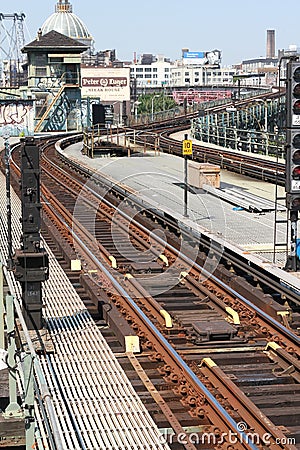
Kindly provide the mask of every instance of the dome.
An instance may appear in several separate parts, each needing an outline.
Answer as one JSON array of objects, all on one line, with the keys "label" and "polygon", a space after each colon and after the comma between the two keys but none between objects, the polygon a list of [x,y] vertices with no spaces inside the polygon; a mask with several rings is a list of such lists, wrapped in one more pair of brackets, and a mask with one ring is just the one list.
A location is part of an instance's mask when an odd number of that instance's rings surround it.
[{"label": "dome", "polygon": [[69,37],[77,40],[82,43],[91,47],[93,38],[91,36],[87,28],[80,18],[77,17],[72,11],[72,6],[68,0],[59,0],[56,6],[55,12],[45,21],[41,28],[43,35],[50,31],[54,30]]}]

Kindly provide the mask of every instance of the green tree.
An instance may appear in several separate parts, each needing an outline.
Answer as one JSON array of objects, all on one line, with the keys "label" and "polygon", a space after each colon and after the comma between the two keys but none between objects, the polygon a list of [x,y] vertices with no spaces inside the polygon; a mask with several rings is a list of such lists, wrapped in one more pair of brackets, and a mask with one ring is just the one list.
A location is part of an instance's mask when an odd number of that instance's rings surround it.
[{"label": "green tree", "polygon": [[137,99],[140,103],[138,106],[138,114],[152,114],[152,100],[153,102],[153,111],[154,113],[163,111],[175,108],[177,105],[173,98],[168,96],[162,93],[160,94],[148,94],[142,95]]}]

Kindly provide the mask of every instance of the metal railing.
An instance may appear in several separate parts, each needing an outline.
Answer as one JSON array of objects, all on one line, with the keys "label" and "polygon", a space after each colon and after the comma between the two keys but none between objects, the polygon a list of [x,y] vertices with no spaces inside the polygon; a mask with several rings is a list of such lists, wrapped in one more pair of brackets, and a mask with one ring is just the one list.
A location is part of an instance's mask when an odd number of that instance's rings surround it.
[{"label": "metal railing", "polygon": [[283,134],[278,134],[251,130],[239,129],[235,127],[230,127],[219,125],[193,124],[192,129],[192,135],[195,139],[222,147],[229,148],[237,151],[241,151],[275,157],[284,158],[285,154],[285,139]]}]

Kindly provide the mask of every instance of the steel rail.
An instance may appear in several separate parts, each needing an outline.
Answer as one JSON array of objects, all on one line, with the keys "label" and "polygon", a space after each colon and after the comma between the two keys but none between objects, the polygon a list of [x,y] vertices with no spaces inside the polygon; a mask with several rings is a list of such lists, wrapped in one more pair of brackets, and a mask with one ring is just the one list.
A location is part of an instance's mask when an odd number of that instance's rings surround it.
[{"label": "steel rail", "polygon": [[[45,288],[47,309],[46,316],[47,323],[56,346],[56,353],[50,356],[57,378],[53,378],[46,358],[40,357],[43,372],[46,378],[46,385],[49,386],[55,400],[55,418],[60,424],[60,433],[63,437],[63,446],[58,446],[59,450],[84,448],[78,441],[78,437],[74,431],[74,419],[80,425],[82,434],[88,448],[115,448],[116,444],[120,448],[130,448],[136,450],[142,446],[150,450],[155,442],[155,448],[163,450],[169,449],[168,445],[161,442],[161,436],[153,420],[126,377],[119,364],[113,357],[112,353],[69,281],[63,287],[59,273],[63,272],[58,263],[51,256],[51,251],[47,249],[50,256],[50,260],[52,283],[56,282],[59,288],[52,285],[49,292]],[[63,390],[73,396],[67,399],[67,406],[63,400],[56,385],[63,382]],[[16,230],[20,229],[17,212],[14,216],[16,224]],[[71,420],[68,410],[68,405],[72,406],[73,419]],[[62,302],[60,297],[65,294],[69,301]],[[14,241],[17,242],[18,233],[14,230]],[[20,200],[16,198],[18,206]]]},{"label": "steel rail", "polygon": [[[288,336],[295,344],[300,345],[300,338],[296,334],[289,330],[262,310],[232,288],[227,285],[222,281],[202,267],[197,263],[193,261],[187,256],[180,252],[174,247],[159,237],[155,235],[154,239],[164,247],[173,253],[178,254],[179,257],[187,263],[190,267],[194,266],[198,271],[207,277],[213,280],[213,281],[232,295],[239,299],[240,301],[252,309],[261,317],[282,333]],[[124,217],[128,221],[138,227],[144,232],[146,233],[150,232],[146,228],[131,217],[127,215],[124,211],[120,210],[117,212]],[[103,200],[101,196],[89,186],[84,187],[91,192],[97,198]],[[114,205],[105,198],[105,202],[111,207],[114,208]]]},{"label": "steel rail", "polygon": [[[241,408],[244,412],[243,417],[247,416],[247,424],[251,430],[253,430],[261,436],[263,436],[263,441],[266,436],[273,436],[274,425],[270,421],[262,412],[259,408],[254,405],[243,392],[238,389],[235,384],[217,364],[210,358],[203,358],[200,364],[200,369],[208,378],[212,385],[219,389],[223,396],[232,402],[238,399],[239,405],[239,411],[241,414]],[[275,441],[276,442],[268,444],[274,449],[282,449],[284,444],[285,435],[281,429],[277,429]],[[283,448],[291,450],[296,450],[296,447],[294,445]],[[253,421],[253,416],[256,419]]]},{"label": "steel rail", "polygon": [[[187,263],[192,267],[192,265],[200,272],[201,272],[206,276],[212,279],[216,283],[232,295],[239,299],[243,303],[253,310],[261,317],[270,324],[277,330],[278,330],[283,334],[291,339],[294,344],[299,345],[300,343],[300,338],[296,334],[289,330],[262,310],[232,288],[227,285],[212,274],[192,261],[192,260],[182,253],[179,253],[179,256]],[[128,221],[137,226],[141,229],[146,233],[149,231],[146,228],[131,218],[125,213],[122,211],[118,212]],[[167,243],[157,236],[155,236],[156,241],[160,243],[163,247],[174,253],[177,253],[177,251],[174,247]],[[89,186],[84,187],[91,192],[95,196],[103,201],[103,198]],[[114,208],[114,205],[107,200],[104,201],[111,207]],[[59,170],[58,166],[55,167]]]},{"label": "steel rail", "polygon": [[[133,300],[128,294],[113,277],[110,273],[96,257],[90,252],[85,244],[83,244],[81,240],[73,231],[73,238],[75,238],[79,245],[81,245],[84,249],[84,251],[88,253],[90,258],[94,260],[95,264],[101,269],[120,293],[130,304],[138,315],[143,321],[149,329],[149,323],[150,325],[152,335],[154,330],[153,325],[141,311],[137,306]],[[155,329],[156,333],[156,337],[160,339],[160,341],[165,348],[167,344],[167,349],[170,354],[169,345],[165,339],[164,342],[161,338],[161,334]],[[170,352],[172,353],[172,357],[174,360],[174,352]],[[207,396],[206,392],[203,393]],[[189,377],[191,374],[189,372]],[[178,364],[178,359],[177,362]]]},{"label": "steel rail", "polygon": [[[254,276],[263,281],[263,283],[275,290],[279,290],[291,301],[296,304],[300,304],[299,299],[299,294],[283,284],[283,280],[272,277],[263,267],[256,266],[252,261],[249,266],[249,261],[242,257],[242,255],[238,255],[228,248],[226,247],[226,243],[222,244],[221,256],[223,255],[234,263],[248,272],[250,269]],[[68,164],[73,166],[88,176],[93,176],[103,184],[105,184],[123,196],[130,194],[131,196],[131,200],[133,203],[133,195],[136,194],[130,188],[120,185],[120,183],[112,182],[109,178],[104,175],[100,176],[91,169],[85,166],[80,165],[65,156],[59,148],[59,143],[57,143],[56,148],[59,153],[61,158]],[[169,221],[165,213],[157,209],[161,206],[155,207],[147,200],[135,198],[134,200],[136,204],[143,208],[148,208],[148,210],[153,210],[153,214],[157,215],[162,220],[166,223],[170,222],[170,226],[174,226],[174,220]],[[194,237],[198,239],[200,243],[206,247],[209,247],[214,240],[211,236],[207,238],[205,232],[199,232],[190,227],[189,231]],[[68,138],[63,138],[65,147]],[[219,255],[218,244],[215,249],[215,250]]]},{"label": "steel rail", "polygon": [[203,393],[211,405],[216,409],[218,413],[238,436],[243,444],[248,445],[249,446],[245,448],[249,448],[253,450],[258,450],[257,446],[250,442],[246,434],[240,431],[238,425],[199,379],[177,352],[169,343],[166,339],[153,324],[120,284],[102,263],[89,249],[66,223],[66,226],[72,234],[78,245],[80,245],[83,249],[101,270],[119,292],[123,296],[150,331],[151,333],[157,340],[168,352],[172,358],[173,361],[185,372],[192,383],[194,385]]}]

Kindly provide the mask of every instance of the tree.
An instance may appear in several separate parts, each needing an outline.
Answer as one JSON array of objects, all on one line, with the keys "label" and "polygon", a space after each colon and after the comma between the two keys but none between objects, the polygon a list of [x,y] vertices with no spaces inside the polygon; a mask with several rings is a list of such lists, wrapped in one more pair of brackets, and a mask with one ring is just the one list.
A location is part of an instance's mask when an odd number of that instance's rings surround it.
[{"label": "tree", "polygon": [[168,96],[163,93],[159,94],[148,94],[142,95],[137,99],[140,103],[138,106],[138,114],[152,114],[152,100],[153,102],[153,111],[154,113],[163,111],[175,108],[177,105],[173,98]]}]

